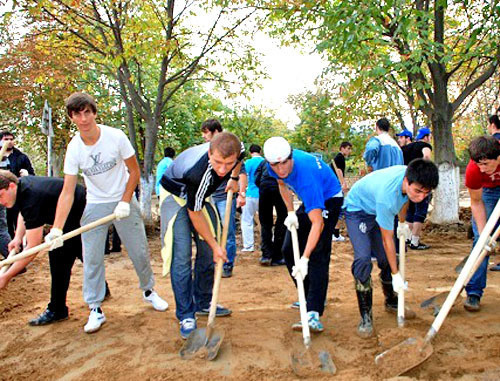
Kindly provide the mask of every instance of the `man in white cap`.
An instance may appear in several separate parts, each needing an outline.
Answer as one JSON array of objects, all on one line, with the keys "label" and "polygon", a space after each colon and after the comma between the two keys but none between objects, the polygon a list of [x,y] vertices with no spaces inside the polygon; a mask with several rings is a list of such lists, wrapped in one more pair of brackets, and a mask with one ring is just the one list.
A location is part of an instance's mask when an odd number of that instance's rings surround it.
[{"label": "man in white cap", "polygon": [[[298,229],[299,247],[302,254],[299,262],[295,265],[290,232],[287,232],[283,246],[283,252],[289,272],[296,279],[303,278],[307,304],[309,328],[314,332],[321,332],[325,329],[319,318],[323,314],[328,285],[330,256],[331,252],[331,237],[338,218],[343,201],[342,187],[332,169],[322,159],[300,150],[293,150],[288,142],[283,137],[272,137],[264,143],[264,155],[267,162],[269,174],[277,179],[280,192],[288,211],[288,215],[284,223],[290,231],[293,227]],[[295,213],[292,196],[290,189],[301,199],[302,203]],[[297,323],[292,326],[294,330],[302,330],[301,324]]]}]

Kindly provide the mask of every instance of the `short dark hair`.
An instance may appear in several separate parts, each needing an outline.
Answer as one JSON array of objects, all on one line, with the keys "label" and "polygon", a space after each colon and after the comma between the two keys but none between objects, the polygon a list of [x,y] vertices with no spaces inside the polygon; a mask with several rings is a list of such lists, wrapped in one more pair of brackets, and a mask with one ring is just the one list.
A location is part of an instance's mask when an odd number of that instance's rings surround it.
[{"label": "short dark hair", "polygon": [[388,132],[390,128],[390,124],[387,118],[381,118],[376,122],[376,126],[381,130]]},{"label": "short dark hair", "polygon": [[260,146],[256,144],[252,144],[249,148],[249,152],[252,153],[261,153],[261,148]]},{"label": "short dark hair", "polygon": [[6,136],[12,136],[14,139],[15,135],[10,131],[8,130],[4,130],[0,132],[0,140],[1,140]]},{"label": "short dark hair", "polygon": [[222,132],[222,126],[220,122],[216,119],[208,119],[203,122],[201,126],[201,129],[203,132],[208,131],[212,132],[212,133],[216,131],[218,132]]},{"label": "short dark hair", "polygon": [[474,139],[469,145],[468,149],[471,159],[476,162],[480,162],[482,160],[486,160],[497,159],[500,154],[500,145],[497,139],[492,136],[481,136]]},{"label": "short dark hair", "polygon": [[7,170],[0,170],[0,190],[3,190],[8,188],[10,183],[18,184],[18,178],[11,172]]},{"label": "short dark hair", "polygon": [[407,179],[409,184],[416,183],[420,184],[424,188],[430,190],[434,189],[438,186],[439,180],[439,175],[437,166],[431,161],[420,158],[413,160],[408,164],[405,175]]},{"label": "short dark hair", "polygon": [[494,124],[496,129],[500,129],[500,120],[499,116],[494,114],[489,116],[489,122],[490,124]]},{"label": "short dark hair", "polygon": [[164,157],[166,157],[173,158],[175,155],[175,150],[171,147],[166,147],[164,150]]},{"label": "short dark hair", "polygon": [[339,149],[350,147],[354,146],[351,144],[353,143],[347,142],[349,141],[345,141],[341,143]]},{"label": "short dark hair", "polygon": [[216,150],[221,154],[223,158],[227,158],[232,155],[236,154],[237,158],[240,156],[241,148],[241,142],[237,136],[229,132],[221,132],[214,137],[210,142],[209,150],[211,154]]},{"label": "short dark hair", "polygon": [[93,97],[86,93],[80,92],[75,92],[68,97],[65,101],[66,111],[70,118],[73,112],[79,112],[84,110],[88,105],[95,115],[97,112],[97,106],[96,102]]}]

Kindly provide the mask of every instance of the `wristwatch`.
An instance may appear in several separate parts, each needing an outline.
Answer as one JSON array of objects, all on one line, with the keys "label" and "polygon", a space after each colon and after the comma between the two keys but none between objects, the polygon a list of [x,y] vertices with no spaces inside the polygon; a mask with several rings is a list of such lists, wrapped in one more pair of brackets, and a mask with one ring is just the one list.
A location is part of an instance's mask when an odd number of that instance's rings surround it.
[{"label": "wristwatch", "polygon": [[235,176],[231,176],[230,179],[237,181],[239,180],[239,177]]}]

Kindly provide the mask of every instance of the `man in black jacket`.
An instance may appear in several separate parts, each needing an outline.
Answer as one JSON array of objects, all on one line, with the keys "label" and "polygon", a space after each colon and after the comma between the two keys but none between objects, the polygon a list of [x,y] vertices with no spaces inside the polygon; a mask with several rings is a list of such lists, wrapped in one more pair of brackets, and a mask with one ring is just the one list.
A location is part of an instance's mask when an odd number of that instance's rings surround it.
[{"label": "man in black jacket", "polygon": [[[29,175],[35,175],[35,173],[31,163],[27,155],[22,152],[18,149],[14,147],[15,143],[15,138],[13,133],[7,130],[5,130],[0,132],[0,139],[3,144],[9,144],[5,155],[6,159],[6,168],[1,169],[6,169],[13,173],[18,178]],[[19,212],[18,208],[16,207],[7,210],[7,223],[9,235],[13,238],[15,234],[15,230],[17,223],[17,219]]]}]

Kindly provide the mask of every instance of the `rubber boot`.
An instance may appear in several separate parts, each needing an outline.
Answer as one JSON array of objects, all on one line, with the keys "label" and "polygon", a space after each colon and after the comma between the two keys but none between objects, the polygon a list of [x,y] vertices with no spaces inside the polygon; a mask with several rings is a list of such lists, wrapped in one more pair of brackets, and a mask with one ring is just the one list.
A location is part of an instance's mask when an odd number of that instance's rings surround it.
[{"label": "rubber boot", "polygon": [[[385,310],[390,313],[397,314],[398,306],[398,297],[394,290],[392,285],[392,281],[385,281],[380,278],[385,298]],[[416,316],[415,312],[406,306],[405,307],[405,319],[414,319]]]},{"label": "rubber boot", "polygon": [[355,279],[355,286],[361,318],[360,322],[358,326],[357,334],[362,338],[370,338],[373,334],[373,328],[372,305],[372,287],[371,278],[369,278],[365,283],[361,283],[358,279]]}]

